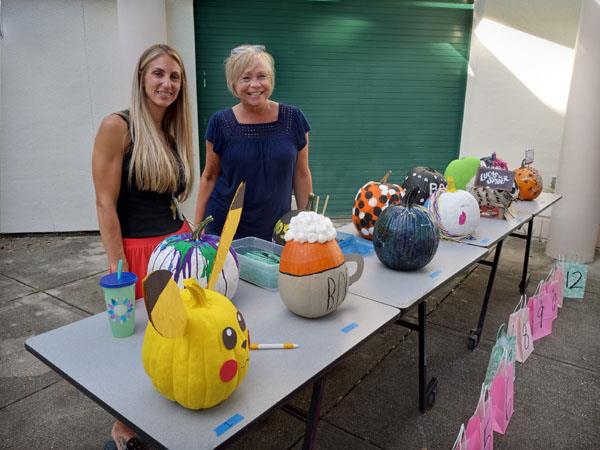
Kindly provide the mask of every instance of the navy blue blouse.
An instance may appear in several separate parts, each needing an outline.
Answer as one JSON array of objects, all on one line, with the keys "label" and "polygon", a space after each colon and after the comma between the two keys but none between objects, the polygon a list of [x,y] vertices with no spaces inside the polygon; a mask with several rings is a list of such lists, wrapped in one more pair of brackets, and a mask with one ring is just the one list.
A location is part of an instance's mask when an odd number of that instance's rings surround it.
[{"label": "navy blue blouse", "polygon": [[241,181],[247,181],[241,220],[235,238],[254,236],[270,241],[275,223],[282,216],[291,209],[291,199],[294,174],[299,150],[307,146],[306,133],[311,129],[301,109],[280,103],[277,121],[263,124],[239,124],[231,108],[217,112],[210,118],[205,136],[206,140],[212,143],[214,151],[220,158],[221,171],[213,191],[209,199],[205,215],[212,215],[215,221],[207,226],[207,233],[220,235],[233,196]]}]

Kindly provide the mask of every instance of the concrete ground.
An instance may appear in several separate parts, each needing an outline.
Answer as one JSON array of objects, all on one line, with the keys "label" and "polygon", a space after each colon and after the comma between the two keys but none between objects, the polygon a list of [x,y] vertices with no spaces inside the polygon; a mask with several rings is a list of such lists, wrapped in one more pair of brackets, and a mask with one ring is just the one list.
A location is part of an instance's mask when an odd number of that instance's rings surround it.
[{"label": "concrete ground", "polygon": [[[338,365],[328,376],[317,441],[318,449],[450,449],[460,426],[474,411],[497,329],[508,317],[519,298],[518,290],[524,241],[509,237],[505,244],[485,325],[484,340],[474,352],[467,351],[467,333],[476,323],[489,271],[488,267],[477,267],[429,297],[428,356],[429,374],[440,380],[435,407],[425,414],[419,414],[417,404],[417,334],[397,325],[386,327]],[[98,281],[107,264],[98,235],[51,235],[30,237],[0,237],[0,449],[100,449],[108,438],[113,418],[23,348],[27,338],[105,310]],[[590,265],[584,302],[567,300],[554,325],[553,334],[535,343],[535,351],[523,365],[516,363],[515,412],[505,435],[494,434],[495,449],[599,449],[600,442],[600,257],[596,262]],[[251,426],[227,448],[237,449],[300,449],[305,425],[284,411],[275,410],[262,421]],[[530,264],[532,279],[528,292],[548,273],[553,261],[543,254],[544,243],[534,239]],[[291,401],[302,408],[308,405],[310,390],[306,389]]]}]

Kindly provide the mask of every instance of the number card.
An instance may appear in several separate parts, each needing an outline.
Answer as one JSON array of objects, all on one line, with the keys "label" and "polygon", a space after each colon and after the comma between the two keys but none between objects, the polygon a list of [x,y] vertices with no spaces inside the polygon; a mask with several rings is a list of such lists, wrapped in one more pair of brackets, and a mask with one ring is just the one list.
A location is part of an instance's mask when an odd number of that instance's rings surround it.
[{"label": "number card", "polygon": [[503,359],[491,385],[490,394],[492,401],[493,431],[504,434],[507,428],[514,411],[514,383],[515,379],[514,362],[509,364],[506,359]]},{"label": "number card", "polygon": [[512,171],[483,167],[479,167],[475,182],[475,186],[488,187],[497,190],[511,191],[514,183],[514,175]]},{"label": "number card", "polygon": [[535,341],[552,333],[553,316],[551,312],[552,304],[552,300],[550,296],[541,292],[538,294],[530,297],[528,305],[529,309],[530,324],[532,333],[533,340]]},{"label": "number card", "polygon": [[525,156],[524,163],[525,165],[532,164],[534,161],[534,149],[532,148],[525,150]]},{"label": "number card", "polygon": [[522,307],[510,315],[508,325],[508,335],[516,337],[516,360],[523,364],[533,351],[534,348],[528,308],[526,307]]},{"label": "number card", "polygon": [[483,384],[480,396],[479,401],[474,414],[468,421],[465,434],[468,442],[469,450],[493,450],[493,428],[492,407],[491,398],[487,387]]},{"label": "number card", "polygon": [[583,299],[584,295],[588,268],[586,264],[583,264],[571,262],[563,262],[564,276],[564,297],[579,299]]}]

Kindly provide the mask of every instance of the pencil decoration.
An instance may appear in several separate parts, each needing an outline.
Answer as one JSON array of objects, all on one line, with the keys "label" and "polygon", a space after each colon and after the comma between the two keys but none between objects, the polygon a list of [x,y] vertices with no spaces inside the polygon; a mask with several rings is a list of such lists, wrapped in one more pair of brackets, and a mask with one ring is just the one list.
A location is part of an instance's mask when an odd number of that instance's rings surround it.
[{"label": "pencil decoration", "polygon": [[250,345],[250,349],[253,350],[258,350],[281,349],[294,349],[299,348],[299,345],[292,343],[272,343],[268,344],[252,343]]},{"label": "pencil decoration", "polygon": [[316,196],[315,204],[315,208],[314,211],[318,213],[319,204],[320,196]]},{"label": "pencil decoration", "polygon": [[217,282],[220,273],[222,269],[232,241],[239,224],[241,217],[246,182],[241,182],[237,189],[228,212],[221,235],[217,252],[215,257],[211,274],[208,281],[207,288],[212,290]]}]

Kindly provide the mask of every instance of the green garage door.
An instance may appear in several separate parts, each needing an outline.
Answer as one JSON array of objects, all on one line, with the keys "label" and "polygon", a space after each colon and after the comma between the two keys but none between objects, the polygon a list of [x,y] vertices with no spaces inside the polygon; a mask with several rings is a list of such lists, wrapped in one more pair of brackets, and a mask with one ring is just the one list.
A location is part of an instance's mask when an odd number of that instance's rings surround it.
[{"label": "green garage door", "polygon": [[[276,87],[272,99],[301,107],[311,124],[310,163],[315,194],[322,196],[330,194],[328,215],[350,217],[355,192],[367,181],[381,178],[388,168],[395,172],[390,181],[400,183],[406,171],[417,164],[443,170],[448,162],[458,156],[463,112],[472,19],[472,4],[464,2],[437,2],[393,0],[355,0],[321,1],[299,0],[228,1],[198,0],[194,4],[199,125],[202,137],[210,115],[215,111],[232,106],[236,100],[227,92],[223,63],[232,47],[246,43],[265,45],[276,61]],[[202,141],[201,162],[203,166],[205,149]]]}]

